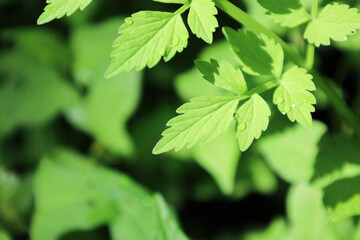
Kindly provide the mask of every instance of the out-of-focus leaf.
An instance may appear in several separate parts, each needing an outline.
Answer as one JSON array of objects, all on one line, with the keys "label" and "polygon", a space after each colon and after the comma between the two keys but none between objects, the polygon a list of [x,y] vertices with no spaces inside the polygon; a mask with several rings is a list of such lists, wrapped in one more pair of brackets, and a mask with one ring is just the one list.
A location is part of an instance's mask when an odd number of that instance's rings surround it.
[{"label": "out-of-focus leaf", "polygon": [[105,81],[104,76],[105,71],[110,61],[111,43],[116,38],[118,26],[124,21],[119,18],[114,18],[95,25],[90,25],[80,26],[74,29],[71,36],[71,46],[74,57],[74,61],[72,65],[72,72],[76,82],[81,85],[90,85],[99,81]]},{"label": "out-of-focus leaf", "polygon": [[322,201],[322,192],[318,189],[305,184],[298,185],[294,185],[290,190],[287,199],[287,213],[290,223],[290,230],[286,239],[297,240],[316,240],[318,239],[335,240],[332,227],[328,225],[328,220],[325,208]]},{"label": "out-of-focus leaf", "polygon": [[151,197],[135,196],[139,198],[135,199],[130,196],[122,196],[126,206],[122,207],[122,216],[118,218],[111,224],[110,228],[113,239],[153,239],[176,240],[187,240],[188,238],[183,234],[179,228],[172,212],[168,207],[162,196],[158,194]]},{"label": "out-of-focus leaf", "polygon": [[235,190],[233,196],[236,198],[242,198],[246,197],[249,193],[256,192],[262,194],[272,194],[277,187],[277,180],[274,174],[259,156],[246,152],[248,153],[243,154],[240,162],[238,167],[238,171],[235,186]]},{"label": "out-of-focus leaf", "polygon": [[41,64],[33,59],[26,56],[18,52],[14,51],[0,56],[0,73],[5,76],[2,82],[2,86],[0,92],[0,123],[0,136],[6,134],[16,127],[40,125],[47,122],[74,103],[77,99],[77,94],[70,84],[55,71],[53,69]]},{"label": "out-of-focus leaf", "polygon": [[285,180],[291,183],[296,183],[310,180],[313,174],[316,156],[318,152],[318,148],[317,145],[323,135],[326,131],[326,125],[317,121],[313,123],[313,130],[307,130],[299,125],[296,125],[290,128],[285,129],[283,132],[275,133],[271,135],[265,136],[259,141],[258,146],[261,153],[272,169],[281,177]]},{"label": "out-of-focus leaf", "polygon": [[356,215],[360,215],[360,176],[352,178],[345,178],[337,181],[324,188],[324,204],[328,207],[329,211],[330,222],[334,223],[350,217]]},{"label": "out-of-focus leaf", "polygon": [[230,129],[213,141],[203,146],[198,146],[193,149],[192,154],[195,161],[199,164],[212,175],[217,183],[224,194],[231,194],[234,190],[235,178],[237,166],[241,156],[237,142],[235,136],[233,129]]},{"label": "out-of-focus leaf", "polygon": [[153,239],[157,237],[164,240],[179,239],[187,239],[180,230],[171,212],[162,198],[158,195],[152,195],[132,181],[129,177],[98,166],[93,159],[89,159],[67,150],[58,150],[42,160],[36,174],[35,183],[35,210],[31,230],[31,237],[35,240],[52,240],[74,230],[88,230],[104,224],[108,224],[113,239],[121,239],[125,236],[129,239],[141,239],[145,236]]},{"label": "out-of-focus leaf", "polygon": [[[3,230],[0,228],[0,240],[11,240],[10,236]],[[0,3],[1,5],[1,1]]]},{"label": "out-of-focus leaf", "polygon": [[349,39],[347,41],[337,42],[336,41],[335,46],[339,47],[341,49],[349,51],[360,52],[360,43],[359,45],[360,39],[360,33],[357,33],[357,34],[346,37]]},{"label": "out-of-focus leaf", "polygon": [[31,208],[32,198],[32,179],[28,177],[22,179],[10,172],[0,167],[0,221],[4,223],[13,230],[18,231],[26,231],[27,227],[24,219],[29,213]]},{"label": "out-of-focus leaf", "polygon": [[325,135],[321,140],[319,144],[319,151],[316,160],[315,169],[313,179],[314,184],[318,186],[323,188],[332,183],[343,178],[351,178],[360,175],[360,147],[359,149],[360,144],[359,141],[349,138],[338,136],[332,137]]},{"label": "out-of-focus leaf", "polygon": [[245,234],[242,238],[239,239],[244,240],[280,240],[284,239],[287,228],[285,220],[281,218],[277,218],[279,219],[274,219],[266,229],[262,230],[253,231]]},{"label": "out-of-focus leaf", "polygon": [[45,66],[50,66],[55,69],[61,71],[62,73],[67,71],[69,66],[70,60],[70,51],[62,37],[56,32],[48,29],[38,28],[16,28],[14,29],[5,30],[3,34],[5,39],[10,40],[13,44],[13,49],[14,49],[31,58],[39,62]]},{"label": "out-of-focus leaf", "polygon": [[[89,86],[88,94],[74,107],[68,112],[68,116],[71,122],[79,128],[92,135],[102,144],[113,152],[122,155],[130,155],[133,151],[133,145],[126,129],[126,123],[136,109],[140,97],[141,83],[141,73],[136,72],[126,73],[122,74],[110,79],[104,79],[104,71],[106,70],[108,59],[111,49],[111,42],[114,37],[114,33],[121,20],[114,19],[98,25],[88,26],[80,28],[75,31],[72,39],[72,43],[75,53],[75,63],[73,71],[78,82]],[[87,51],[92,48],[95,51]]]}]

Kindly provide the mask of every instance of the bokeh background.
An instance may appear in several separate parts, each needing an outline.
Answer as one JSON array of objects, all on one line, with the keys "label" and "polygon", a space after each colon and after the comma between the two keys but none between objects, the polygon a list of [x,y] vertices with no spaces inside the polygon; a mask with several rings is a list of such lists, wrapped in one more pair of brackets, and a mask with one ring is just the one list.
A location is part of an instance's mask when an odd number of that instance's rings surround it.
[{"label": "bokeh background", "polygon": [[[360,181],[356,176],[360,175],[360,146],[353,138],[353,130],[331,107],[325,94],[320,90],[315,93],[318,101],[314,125],[311,131],[290,122],[273,107],[269,129],[247,152],[240,154],[232,127],[218,139],[206,145],[183,151],[155,156],[151,154],[152,148],[159,139],[167,121],[174,116],[176,108],[189,99],[198,96],[226,94],[204,80],[193,64],[194,59],[224,59],[236,65],[236,60],[224,38],[220,28],[216,31],[214,44],[209,45],[191,35],[188,47],[168,63],[162,62],[152,69],[128,73],[109,79],[103,77],[110,60],[111,46],[119,27],[130,14],[142,10],[174,11],[178,7],[145,0],[119,1],[111,0],[93,1],[85,10],[41,26],[35,24],[45,5],[45,0],[0,0],[0,240],[28,240],[31,234],[34,240],[60,239],[64,240],[177,239],[158,235],[135,235],[140,231],[153,233],[159,231],[154,219],[134,203],[151,192],[160,193],[155,198],[160,202],[165,199],[183,231],[191,239],[225,239],[266,240],[277,239],[290,229],[306,232],[317,231],[317,224],[327,224],[327,220],[315,217],[315,224],[310,221],[321,208],[332,207],[336,190],[349,186],[360,186]],[[316,50],[315,68],[323,75],[332,79],[336,88],[359,117],[360,111],[360,39],[359,34],[344,42]],[[351,182],[337,183],[328,192],[332,197],[312,209],[303,201],[295,202],[310,189],[294,186],[301,182],[309,182],[321,176],[336,174],[349,162],[352,167]],[[299,53],[304,54],[306,43],[302,37],[303,27],[288,29],[276,25],[255,0],[232,1],[288,41]],[[360,239],[360,228],[356,217],[329,228],[337,232],[330,238],[314,234],[292,239]],[[113,218],[108,199],[121,205],[118,215],[133,210],[133,216],[119,223],[119,234],[108,218]],[[220,11],[217,18],[221,26],[242,27]],[[113,189],[120,188],[120,193],[108,192],[111,181],[123,183]],[[299,220],[291,214],[297,211],[304,213]],[[247,76],[248,81],[255,85],[260,80]],[[359,1],[346,1],[353,7],[359,6]],[[265,98],[271,102],[271,93],[265,93]],[[306,6],[311,7],[311,1],[303,0]],[[348,190],[354,194],[358,191],[355,187]],[[121,191],[130,191],[131,198]],[[142,208],[148,204],[142,202]]]}]

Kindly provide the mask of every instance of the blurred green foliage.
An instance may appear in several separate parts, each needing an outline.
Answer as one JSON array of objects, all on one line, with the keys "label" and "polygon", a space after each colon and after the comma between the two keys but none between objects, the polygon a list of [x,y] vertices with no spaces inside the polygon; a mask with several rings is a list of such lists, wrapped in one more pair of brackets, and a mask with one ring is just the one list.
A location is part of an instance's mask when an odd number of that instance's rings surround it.
[{"label": "blurred green foliage", "polygon": [[[319,91],[314,92],[319,102],[312,131],[291,123],[281,114],[272,114],[268,131],[244,153],[240,152],[233,130],[235,126],[215,140],[203,146],[156,156],[150,154],[168,119],[174,116],[176,108],[193,97],[227,95],[226,91],[211,85],[193,65],[194,59],[226,61],[239,66],[219,28],[214,36],[214,44],[208,45],[192,36],[189,40],[189,47],[167,64],[162,62],[153,69],[127,73],[108,79],[103,77],[110,62],[110,52],[119,27],[130,14],[139,10],[152,9],[173,11],[175,7],[145,0],[119,2],[114,0],[94,1],[83,11],[44,26],[36,26],[36,20],[45,5],[44,0],[14,1],[0,0],[0,240],[53,240],[57,239],[94,240],[190,239],[241,240],[360,240],[360,144],[353,136],[353,130],[329,108],[328,98]],[[360,44],[358,34],[335,46],[318,49],[314,65],[321,73],[333,79],[338,89],[357,115],[360,116]],[[304,26],[288,29],[274,22],[257,1],[245,0],[236,3],[256,19],[288,41],[300,53],[304,53],[306,44],[302,36]],[[241,27],[220,12],[217,18],[221,26]],[[264,77],[259,79],[245,74],[251,87],[268,79]],[[353,7],[360,6],[359,0],[347,1]],[[310,9],[312,1],[302,0],[306,9]],[[271,95],[264,94],[265,99],[271,99]]]}]

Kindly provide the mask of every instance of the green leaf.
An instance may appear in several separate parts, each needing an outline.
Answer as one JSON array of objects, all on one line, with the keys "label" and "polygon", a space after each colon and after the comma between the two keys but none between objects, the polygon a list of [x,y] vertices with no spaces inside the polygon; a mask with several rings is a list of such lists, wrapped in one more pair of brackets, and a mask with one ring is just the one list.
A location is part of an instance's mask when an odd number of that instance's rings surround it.
[{"label": "green leaf", "polygon": [[53,30],[42,28],[34,27],[30,27],[24,28],[12,28],[4,31],[3,34],[5,39],[8,39],[13,42],[13,49],[22,53],[30,57],[44,65],[51,67],[57,70],[62,73],[67,73],[71,61],[70,52],[68,47],[61,34]]},{"label": "green leaf", "polygon": [[326,210],[323,204],[322,199],[322,194],[321,190],[306,184],[300,184],[292,186],[288,194],[287,199],[287,212],[290,223],[291,228],[287,239],[296,240],[302,240],[307,239],[311,240],[320,239],[330,239],[328,240],[336,239],[333,232],[334,228],[328,225],[328,220]]},{"label": "green leaf", "polygon": [[278,107],[282,114],[287,114],[288,118],[293,122],[296,121],[305,127],[311,128],[312,124],[312,119],[311,112],[315,112],[315,108],[312,106],[317,102],[314,96],[310,91],[317,90],[312,80],[312,76],[305,71],[307,70],[294,66],[286,71],[283,75],[280,81],[280,86],[276,89],[273,97],[273,101]]},{"label": "green leaf", "polygon": [[72,30],[71,35],[71,48],[73,52],[73,56],[72,73],[75,80],[80,86],[90,86],[99,81],[105,81],[104,77],[104,73],[110,61],[109,56],[112,50],[111,43],[117,36],[116,32],[119,25],[124,21],[120,18],[113,18],[96,24],[89,24],[80,26]]},{"label": "green leaf", "polygon": [[228,195],[233,193],[234,189],[237,166],[240,159],[241,153],[238,146],[233,129],[229,128],[226,132],[214,140],[210,142],[204,146],[197,146],[193,148],[192,155],[195,161],[211,174],[220,188],[223,193]]},{"label": "green leaf", "polygon": [[317,160],[315,166],[315,170],[313,178],[313,184],[323,188],[335,182],[344,178],[348,178],[355,177],[360,175],[360,152],[359,145],[360,147],[360,142],[354,139],[348,137],[340,136],[335,136],[325,135],[319,144],[319,152],[317,156]]},{"label": "green leaf", "polygon": [[294,27],[311,20],[311,16],[305,9],[298,0],[283,0],[279,1],[265,0],[257,0],[265,9],[269,10],[269,14],[273,17],[276,22],[278,22],[283,26],[290,27]]},{"label": "green leaf", "polygon": [[108,78],[122,72],[128,72],[134,69],[141,70],[147,66],[150,68],[154,67],[160,60],[163,56],[165,61],[169,61],[177,52],[181,52],[187,46],[188,32],[184,24],[180,14],[154,11],[142,11],[132,15],[131,17],[126,19],[124,24],[119,29],[120,36],[114,41],[113,45],[114,49],[111,54],[112,60],[110,65],[107,70],[106,75]]},{"label": "green leaf", "polygon": [[351,35],[355,30],[360,28],[360,15],[357,8],[351,8],[346,4],[342,4],[334,2],[325,6],[321,12],[320,12],[319,16],[309,23],[305,31],[304,36],[308,41],[316,46],[325,45],[330,45],[330,39],[337,41],[343,41],[347,40],[347,35]]},{"label": "green leaf", "polygon": [[62,18],[65,14],[68,16],[72,15],[76,10],[80,9],[82,11],[86,7],[93,1],[91,0],[47,0],[46,3],[48,4],[44,9],[44,11],[40,16],[37,21],[37,24],[43,24],[51,21],[56,18],[57,19]]},{"label": "green leaf", "polygon": [[[125,73],[119,75],[111,79],[105,80],[103,74],[107,66],[107,62],[111,49],[111,42],[114,37],[114,31],[121,20],[117,19],[113,19],[96,25],[87,25],[76,29],[72,36],[72,43],[74,50],[74,63],[73,72],[76,80],[83,85],[89,85],[88,93],[79,101],[77,105],[71,108],[67,113],[70,122],[80,129],[92,135],[99,143],[107,148],[114,153],[127,156],[133,152],[134,148],[132,141],[126,129],[126,124],[128,120],[133,114],[137,107],[140,96],[142,74],[137,72]],[[89,52],[88,49],[94,49]]]},{"label": "green leaf", "polygon": [[241,151],[245,151],[249,148],[252,143],[254,139],[258,139],[261,135],[263,130],[264,132],[267,128],[269,123],[269,117],[271,113],[269,106],[261,96],[257,94],[255,94],[240,107],[236,114],[237,118],[236,123],[236,137],[238,141]]},{"label": "green leaf", "polygon": [[191,30],[198,38],[202,38],[207,43],[211,44],[213,40],[213,33],[218,26],[218,22],[215,16],[218,12],[213,1],[211,0],[192,0],[191,3],[189,12],[188,17],[188,23]]},{"label": "green leaf", "polygon": [[95,160],[87,158],[67,150],[58,150],[42,160],[36,173],[34,189],[35,195],[35,209],[31,229],[31,240],[53,240],[58,239],[66,233],[77,230],[89,230],[105,224],[109,225],[112,239],[123,239],[125,235],[130,239],[144,239],[144,236],[154,239],[159,233],[159,238],[166,240],[177,239],[187,239],[180,229],[167,205],[159,195],[153,195],[149,193],[125,175],[96,165]]},{"label": "green leaf", "polygon": [[159,154],[170,150],[174,148],[177,151],[186,146],[188,149],[198,143],[205,144],[217,137],[228,129],[233,119],[233,115],[235,111],[239,101],[237,98],[231,97],[199,97],[190,100],[190,102],[183,105],[176,110],[180,115],[170,120],[167,124],[168,128],[162,134],[163,138],[157,143],[153,150],[153,154]]},{"label": "green leaf", "polygon": [[245,234],[243,238],[240,239],[244,240],[279,240],[284,239],[286,232],[287,228],[285,220],[281,218],[279,218],[273,220],[266,229],[262,230],[252,231]]},{"label": "green leaf", "polygon": [[200,60],[196,60],[195,63],[200,72],[204,75],[204,78],[216,86],[233,92],[239,94],[243,94],[247,92],[247,88],[245,80],[242,72],[238,69],[234,68],[232,64],[231,64],[226,61],[222,61],[219,63],[215,60],[211,58],[210,62]]},{"label": "green leaf", "polygon": [[47,65],[42,64],[31,57],[16,51],[1,55],[0,60],[0,73],[3,75],[4,83],[0,90],[0,125],[0,136],[9,132],[17,127],[38,126],[47,123],[60,113],[69,107],[77,101],[78,97],[77,93],[69,83],[53,69]]},{"label": "green leaf", "polygon": [[78,104],[68,110],[67,115],[71,123],[80,129],[90,134],[101,144],[114,153],[127,156],[133,153],[134,149],[132,141],[126,128],[126,124],[128,120],[133,114],[137,107],[140,96],[141,86],[141,74],[136,72],[133,72],[120,75],[112,79],[101,81],[92,86],[89,92],[84,98],[80,100]]},{"label": "green leaf", "polygon": [[[0,168],[0,210],[1,222],[3,226],[11,226],[11,230],[19,231],[23,230],[27,223],[25,219],[30,214],[32,207],[32,178],[28,176],[21,178],[13,173],[1,167]],[[0,237],[1,235],[1,226],[0,228]]]},{"label": "green leaf", "polygon": [[314,121],[312,130],[305,130],[299,125],[295,125],[280,132],[265,136],[259,141],[258,146],[259,151],[264,157],[269,166],[283,179],[291,183],[297,183],[310,181],[313,174],[317,155],[319,150],[317,146],[319,141],[326,131],[326,125],[320,122]]},{"label": "green leaf", "polygon": [[152,0],[156,2],[167,3],[174,3],[181,4],[185,4],[189,2],[189,0]]},{"label": "green leaf", "polygon": [[6,233],[8,232],[6,232],[0,228],[0,240],[11,240],[10,236]]},{"label": "green leaf", "polygon": [[[214,87],[208,82],[204,80],[203,76],[195,66],[193,68],[178,75],[175,79],[175,86],[177,93],[183,101],[187,101],[194,97],[203,96],[219,96],[233,93],[219,88]],[[225,60],[230,63],[235,65],[236,64],[233,52],[229,48],[228,44],[225,40],[223,41],[217,42],[207,46],[204,49],[198,57],[198,59],[205,60],[209,60],[212,58],[220,60]]]},{"label": "green leaf", "polygon": [[324,188],[324,205],[328,208],[329,218],[331,223],[337,222],[353,216],[360,215],[360,176],[350,178],[345,178],[335,182]]},{"label": "green leaf", "polygon": [[110,228],[112,239],[148,239],[181,240],[188,240],[184,233],[180,230],[176,219],[173,212],[169,208],[162,196],[158,194],[146,196],[137,195],[133,196],[128,193],[127,196],[122,196],[125,205],[121,207],[121,216],[111,223]]},{"label": "green leaf", "polygon": [[283,66],[284,54],[281,46],[272,39],[262,34],[258,36],[251,31],[245,31],[240,29],[236,31],[228,27],[224,27],[224,33],[231,45],[233,50],[239,58],[242,70],[249,74],[257,76],[262,75],[272,75],[278,78],[280,78],[282,71]]}]

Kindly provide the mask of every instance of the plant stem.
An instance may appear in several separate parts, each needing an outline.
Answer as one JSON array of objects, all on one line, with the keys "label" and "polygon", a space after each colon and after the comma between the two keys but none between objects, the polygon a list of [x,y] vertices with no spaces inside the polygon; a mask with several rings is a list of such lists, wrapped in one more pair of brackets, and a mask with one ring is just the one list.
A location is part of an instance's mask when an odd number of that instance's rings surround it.
[{"label": "plant stem", "polygon": [[311,14],[313,18],[317,17],[318,13],[318,0],[313,0],[312,5]]},{"label": "plant stem", "polygon": [[315,50],[315,46],[312,44],[308,43],[307,46],[306,50],[305,67],[308,70],[312,70],[314,64]]},{"label": "plant stem", "polygon": [[[287,58],[298,66],[303,67],[309,70],[306,65],[306,62],[302,56],[301,56],[278,36],[273,32],[262,25],[245,12],[240,9],[236,6],[227,0],[213,0],[216,6],[238,22],[243,25],[247,27],[253,31],[258,34],[262,33],[273,39],[281,45]],[[322,76],[313,69],[309,72],[314,76],[314,83],[325,92],[333,106],[336,111],[351,124],[356,134],[360,137],[360,123],[358,119],[351,109],[338,93],[330,86],[329,82],[332,80],[323,78]]]},{"label": "plant stem", "polygon": [[[311,70],[313,68],[315,53],[315,46],[312,44],[308,43],[307,45],[305,61],[305,67],[309,70]],[[312,18],[313,18],[317,17],[318,11],[318,0],[313,0],[312,5],[311,14]]]},{"label": "plant stem", "polygon": [[264,83],[254,88],[239,96],[240,101],[250,98],[252,95],[256,94],[260,94],[271,89],[276,87],[280,85],[279,81],[276,79]]},{"label": "plant stem", "polygon": [[275,80],[269,81],[262,84],[254,88],[249,91],[248,92],[248,93],[250,96],[254,94],[259,94],[276,87],[280,84],[278,80],[277,79]]},{"label": "plant stem", "polygon": [[185,4],[175,11],[174,14],[182,14],[183,13],[190,8],[190,3],[185,3]]}]

